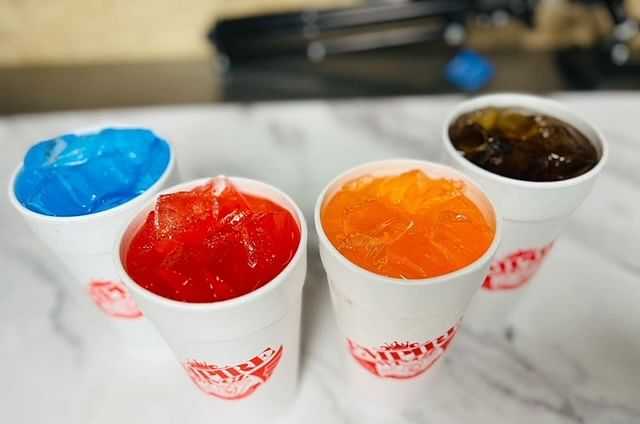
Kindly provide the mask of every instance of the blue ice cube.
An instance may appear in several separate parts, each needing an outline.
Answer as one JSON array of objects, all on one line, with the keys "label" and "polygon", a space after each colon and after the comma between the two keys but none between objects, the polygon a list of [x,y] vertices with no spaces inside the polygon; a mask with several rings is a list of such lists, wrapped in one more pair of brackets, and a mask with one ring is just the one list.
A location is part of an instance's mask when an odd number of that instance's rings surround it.
[{"label": "blue ice cube", "polygon": [[118,129],[108,128],[96,133],[79,135],[69,134],[41,142],[31,147],[25,156],[22,168],[17,177],[14,189],[18,200],[29,209],[43,214],[55,216],[75,216],[95,213],[115,207],[137,196],[154,184],[167,168],[170,154],[167,142],[158,137],[151,131],[144,129]]}]

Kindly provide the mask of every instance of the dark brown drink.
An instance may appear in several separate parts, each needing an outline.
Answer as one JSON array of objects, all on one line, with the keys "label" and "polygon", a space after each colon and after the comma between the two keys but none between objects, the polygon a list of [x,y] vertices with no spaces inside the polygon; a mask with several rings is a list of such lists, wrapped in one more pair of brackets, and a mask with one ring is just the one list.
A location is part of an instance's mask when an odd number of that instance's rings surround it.
[{"label": "dark brown drink", "polygon": [[596,165],[599,159],[595,147],[582,133],[572,126],[555,118],[521,108],[503,108],[487,107],[459,116],[449,128],[449,137],[455,148],[467,159],[479,166],[493,173],[515,179],[538,182],[558,181],[572,178],[586,173]]}]

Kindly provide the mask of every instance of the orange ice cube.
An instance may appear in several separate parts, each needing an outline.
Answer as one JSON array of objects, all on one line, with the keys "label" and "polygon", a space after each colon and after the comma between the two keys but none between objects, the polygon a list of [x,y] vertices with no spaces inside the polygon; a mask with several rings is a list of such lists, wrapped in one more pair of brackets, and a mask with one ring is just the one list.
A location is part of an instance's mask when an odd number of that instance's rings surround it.
[{"label": "orange ice cube", "polygon": [[381,177],[364,176],[348,182],[325,204],[321,215],[322,225],[330,241],[344,256],[357,265],[370,271],[390,277],[406,279],[422,279],[446,274],[471,264],[487,250],[493,239],[495,230],[484,217],[478,206],[464,194],[465,185],[462,181],[430,178],[421,170],[413,170],[398,175]]}]

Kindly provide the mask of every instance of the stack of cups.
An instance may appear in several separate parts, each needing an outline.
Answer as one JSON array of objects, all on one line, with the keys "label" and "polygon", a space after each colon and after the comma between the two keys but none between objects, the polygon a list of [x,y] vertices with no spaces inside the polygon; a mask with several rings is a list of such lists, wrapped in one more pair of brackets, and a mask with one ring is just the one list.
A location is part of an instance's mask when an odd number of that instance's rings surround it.
[{"label": "stack of cups", "polygon": [[[15,191],[16,179],[22,168],[22,164],[15,170],[10,180],[8,194],[12,204],[36,235],[70,271],[77,285],[81,289],[83,298],[90,298],[97,308],[107,316],[125,342],[124,346],[144,351],[154,350],[162,347],[161,341],[147,321],[121,282],[119,274],[113,264],[112,249],[121,228],[129,222],[146,202],[164,188],[176,182],[177,176],[174,153],[168,142],[169,152],[169,162],[157,181],[141,194],[113,208],[92,214],[77,216],[49,216],[28,209],[18,201]],[[100,128],[72,133],[78,135],[100,132]]]},{"label": "stack of cups", "polygon": [[[283,192],[262,182],[241,178],[229,178],[239,191],[271,200],[291,213],[300,228],[300,242],[291,261],[274,279],[252,292],[233,299],[209,303],[190,303],[177,301],[162,297],[138,285],[128,274],[123,264],[131,241],[154,206],[157,197],[152,198],[124,230],[115,247],[114,258],[122,279],[144,313],[154,324],[173,352],[196,388],[209,398],[209,405],[218,417],[264,419],[280,414],[291,401],[296,392],[299,356],[302,291],[306,273],[306,252],[307,230],[303,214],[294,202]],[[160,194],[186,191],[206,183],[209,179],[200,179],[172,187]]]},{"label": "stack of cups", "polygon": [[[482,96],[462,103],[454,109],[445,122],[442,134],[445,156],[444,161],[467,174],[483,188],[494,202],[504,218],[503,227],[503,238],[494,262],[480,292],[474,299],[467,315],[469,325],[476,330],[489,332],[500,331],[504,326],[508,317],[521,298],[531,278],[536,274],[571,215],[589,194],[607,159],[608,150],[606,141],[594,127],[555,101],[528,95],[501,94]],[[599,156],[598,164],[586,173],[566,180],[550,182],[531,182],[504,177],[485,170],[466,159],[455,149],[449,137],[449,128],[460,115],[486,107],[510,107],[528,110],[550,116],[565,122],[582,132],[594,145]]]},{"label": "stack of cups", "polygon": [[[461,173],[447,166],[416,160],[386,160],[355,167],[340,175],[328,184],[320,195],[315,208],[315,225],[319,238],[320,256],[326,271],[337,323],[342,336],[341,345],[345,355],[346,374],[353,397],[357,399],[367,398],[387,407],[405,409],[423,399],[433,385],[434,372],[440,363],[439,358],[444,354],[457,331],[469,302],[481,285],[498,246],[501,234],[501,220],[491,201],[478,186]],[[348,181],[367,175],[376,177],[396,174],[417,169],[432,178],[443,178],[464,181],[466,194],[478,207],[495,233],[492,243],[481,257],[466,267],[438,277],[408,281],[375,274],[352,263],[335,248],[324,231],[321,219],[321,212],[328,201]]]}]

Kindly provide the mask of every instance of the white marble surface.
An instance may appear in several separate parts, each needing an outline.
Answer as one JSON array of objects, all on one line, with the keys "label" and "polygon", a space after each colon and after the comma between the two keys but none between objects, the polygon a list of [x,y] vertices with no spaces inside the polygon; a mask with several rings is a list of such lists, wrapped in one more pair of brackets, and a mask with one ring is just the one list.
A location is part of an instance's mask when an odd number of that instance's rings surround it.
[{"label": "white marble surface", "polygon": [[[283,422],[351,422],[438,423],[461,422],[514,423],[640,423],[640,94],[559,95],[558,97],[600,127],[611,144],[611,159],[594,192],[573,218],[512,320],[515,336],[510,343],[502,337],[477,335],[463,329],[444,361],[442,384],[413,411],[392,418],[377,416],[345,396],[336,328],[332,317],[325,278],[312,234],[309,247],[310,259],[303,316],[303,354],[299,396]],[[367,101],[273,103],[256,105],[155,108],[7,117],[0,119],[0,174],[3,186],[29,143],[70,130],[110,122],[131,123],[157,129],[175,143],[182,177],[188,179],[222,173],[262,179],[283,188],[301,205],[309,221],[318,190],[337,172],[367,160],[395,157],[439,159],[439,129],[446,111],[460,99],[447,96]],[[1,233],[0,266],[3,275],[0,316],[0,423],[86,423],[149,422],[155,423],[212,422],[216,417],[202,415],[192,398],[190,384],[168,352],[142,358],[123,347],[105,318],[75,299],[68,274],[30,233],[4,197],[0,204]]]}]

